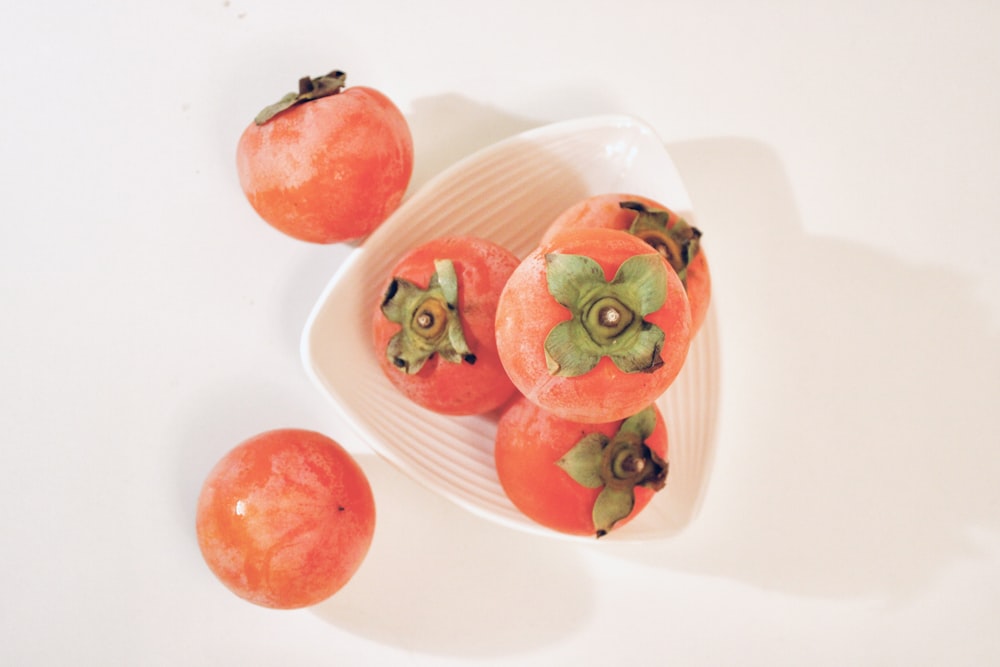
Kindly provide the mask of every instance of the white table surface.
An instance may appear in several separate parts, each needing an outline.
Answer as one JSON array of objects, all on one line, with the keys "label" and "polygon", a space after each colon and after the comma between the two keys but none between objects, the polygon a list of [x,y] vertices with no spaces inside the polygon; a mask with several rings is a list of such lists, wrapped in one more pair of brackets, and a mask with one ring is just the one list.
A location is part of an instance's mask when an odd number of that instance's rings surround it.
[{"label": "white table surface", "polygon": [[[706,665],[983,665],[1000,663],[1000,4],[985,1],[781,2],[336,2],[240,0],[74,3],[58,0],[5,7],[0,27],[2,194],[0,198],[0,500],[0,663],[7,665],[576,665],[637,664]],[[429,493],[375,457],[337,417],[304,373],[297,345],[311,307],[351,247],[310,245],[281,236],[255,217],[238,188],[233,157],[238,136],[258,109],[292,88],[297,78],[335,68],[392,96],[411,122],[417,154],[412,191],[462,156],[521,130],[579,116],[622,112],[643,119],[660,133],[691,194],[712,266],[720,335],[722,379],[715,466],[701,514],[680,536],[653,546],[582,545],[521,533],[483,520]],[[380,520],[370,555],[348,587],[316,608],[285,612],[257,608],[227,593],[201,561],[192,525],[201,479],[224,452],[251,434],[282,426],[313,428],[339,439],[360,458],[375,488]]]}]

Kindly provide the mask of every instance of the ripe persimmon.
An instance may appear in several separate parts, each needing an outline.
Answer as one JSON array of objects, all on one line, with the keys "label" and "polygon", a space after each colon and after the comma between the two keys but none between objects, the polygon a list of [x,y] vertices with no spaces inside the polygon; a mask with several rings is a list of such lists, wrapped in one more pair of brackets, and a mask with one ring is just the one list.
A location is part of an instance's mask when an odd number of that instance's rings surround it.
[{"label": "ripe persimmon", "polygon": [[665,486],[668,469],[667,457],[668,437],[662,415],[654,403],[624,420],[594,424],[561,419],[522,396],[510,403],[498,418],[494,455],[498,477],[504,491],[515,507],[535,522],[562,533],[599,537],[628,523],[648,505],[654,493]]},{"label": "ripe persimmon", "polygon": [[520,261],[511,251],[489,240],[467,236],[449,236],[431,240],[413,248],[403,256],[392,271],[373,314],[373,337],[378,363],[392,384],[415,403],[435,412],[451,415],[481,414],[500,407],[515,393],[515,387],[507,376],[498,356],[494,331],[497,304],[503,287]]},{"label": "ripe persimmon", "polygon": [[605,193],[588,197],[567,208],[549,225],[541,240],[545,242],[564,230],[574,228],[603,228],[624,230],[639,236],[663,255],[678,274],[687,292],[691,309],[693,335],[699,331],[706,316],[711,296],[711,279],[707,259],[701,243],[701,232],[675,212],[651,198],[625,193]]},{"label": "ripe persimmon", "polygon": [[259,216],[274,227],[295,239],[324,244],[358,239],[372,232],[400,205],[413,171],[413,141],[406,118],[388,97],[373,88],[358,86],[345,88],[346,75],[338,70],[321,77],[300,79],[299,93],[290,93],[261,112],[243,132],[237,145],[237,170],[242,190]]},{"label": "ripe persimmon", "polygon": [[365,473],[347,451],[331,438],[313,431],[285,428],[258,434],[232,449],[215,465],[205,479],[197,504],[196,531],[200,550],[209,568],[225,586],[240,597],[264,607],[288,609],[315,605],[337,592],[353,577],[368,553],[375,527],[375,501]]},{"label": "ripe persimmon", "polygon": [[518,266],[503,289],[497,309],[496,336],[499,356],[514,385],[530,400],[563,418],[590,423],[613,421],[634,414],[657,399],[675,379],[686,358],[690,342],[691,315],[688,300],[679,278],[663,257],[642,240],[623,231],[604,229],[577,229],[564,231],[530,253]]}]

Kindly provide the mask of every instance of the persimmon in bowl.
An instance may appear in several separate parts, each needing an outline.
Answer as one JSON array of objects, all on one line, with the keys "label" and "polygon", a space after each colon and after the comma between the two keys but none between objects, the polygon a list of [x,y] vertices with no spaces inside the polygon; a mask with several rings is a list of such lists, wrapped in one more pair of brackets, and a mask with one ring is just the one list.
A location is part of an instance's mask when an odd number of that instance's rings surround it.
[{"label": "persimmon in bowl", "polygon": [[[682,181],[661,139],[649,126],[632,116],[606,115],[561,122],[525,131],[471,154],[422,186],[358,247],[354,249],[332,277],[307,320],[301,342],[301,355],[306,371],[340,417],[378,454],[423,486],[479,516],[514,529],[561,539],[592,541],[593,537],[566,535],[541,526],[521,513],[505,494],[499,482],[493,456],[498,412],[460,416],[440,414],[409,401],[385,376],[372,343],[372,312],[384,295],[385,281],[401,258],[413,248],[441,236],[476,236],[488,239],[522,259],[535,249],[550,223],[573,204],[600,193],[621,192],[643,194],[675,211],[693,224],[697,220]],[[666,485],[632,521],[602,538],[602,542],[663,540],[683,530],[696,514],[704,494],[714,452],[718,391],[718,339],[712,305],[699,332],[691,340],[685,363],[668,389],[656,401],[670,434],[670,473]]]}]

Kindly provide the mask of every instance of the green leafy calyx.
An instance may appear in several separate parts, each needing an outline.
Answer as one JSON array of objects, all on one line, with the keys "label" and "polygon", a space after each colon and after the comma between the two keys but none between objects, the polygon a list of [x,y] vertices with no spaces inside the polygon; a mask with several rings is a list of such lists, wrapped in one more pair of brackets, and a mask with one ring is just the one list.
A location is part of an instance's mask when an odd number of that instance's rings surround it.
[{"label": "green leafy calyx", "polygon": [[277,102],[264,108],[254,119],[255,125],[263,125],[280,113],[294,106],[317,99],[337,94],[346,86],[346,74],[340,70],[335,70],[316,78],[304,77],[299,80],[299,92],[291,92],[285,95]]},{"label": "green leafy calyx", "polygon": [[666,301],[666,270],[658,254],[644,254],[631,257],[623,262],[610,282],[606,280],[602,267],[592,258],[582,255],[551,253],[545,256],[548,289],[553,298],[572,313],[571,319],[558,323],[548,334],[544,346],[548,370],[553,375],[572,378],[591,371],[604,356],[610,357],[615,365],[625,373],[652,372],[664,364],[660,353],[666,336],[659,327],[643,319],[647,315],[661,309]]},{"label": "green leafy calyx", "polygon": [[605,535],[619,522],[632,512],[635,502],[634,488],[641,486],[657,491],[665,487],[668,464],[645,444],[656,426],[656,410],[651,406],[622,422],[617,433],[611,438],[599,433],[589,433],[574,445],[557,463],[573,480],[585,488],[600,489],[592,513],[597,538]]},{"label": "green leafy calyx", "polygon": [[686,284],[688,266],[700,250],[700,230],[688,224],[684,218],[674,216],[676,221],[672,226],[668,225],[671,215],[669,211],[661,209],[651,209],[637,201],[623,201],[618,205],[624,209],[635,210],[637,214],[630,227],[629,232],[645,241],[664,257],[681,279],[682,283]]},{"label": "green leafy calyx", "polygon": [[386,356],[397,369],[408,374],[416,374],[434,354],[439,354],[444,360],[454,363],[475,363],[476,359],[466,341],[458,312],[458,280],[452,261],[447,259],[434,261],[435,270],[425,290],[409,281],[398,277],[393,278],[384,296],[381,306],[382,313],[391,321],[401,325],[401,329],[388,341]]}]

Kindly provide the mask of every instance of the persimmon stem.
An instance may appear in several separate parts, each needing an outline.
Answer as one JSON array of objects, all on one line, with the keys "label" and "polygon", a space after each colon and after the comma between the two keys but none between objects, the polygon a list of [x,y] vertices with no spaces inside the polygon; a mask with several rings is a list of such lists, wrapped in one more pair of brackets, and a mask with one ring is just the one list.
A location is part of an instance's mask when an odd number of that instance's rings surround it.
[{"label": "persimmon stem", "polygon": [[599,320],[602,325],[609,327],[615,327],[621,320],[622,315],[618,310],[612,307],[606,307],[601,309],[599,316]]},{"label": "persimmon stem", "polygon": [[622,471],[628,473],[637,473],[642,471],[645,467],[645,463],[643,459],[630,454],[622,461],[621,466]]},{"label": "persimmon stem", "polygon": [[298,80],[298,93],[288,93],[277,102],[265,108],[256,116],[254,121],[256,125],[263,125],[282,112],[294,106],[324,97],[338,94],[346,86],[346,74],[338,70],[334,70],[317,78],[303,77]]}]

